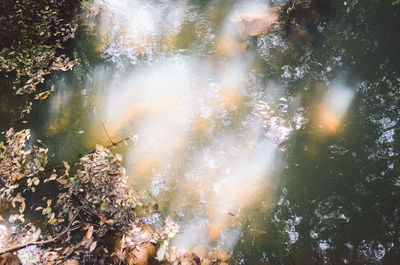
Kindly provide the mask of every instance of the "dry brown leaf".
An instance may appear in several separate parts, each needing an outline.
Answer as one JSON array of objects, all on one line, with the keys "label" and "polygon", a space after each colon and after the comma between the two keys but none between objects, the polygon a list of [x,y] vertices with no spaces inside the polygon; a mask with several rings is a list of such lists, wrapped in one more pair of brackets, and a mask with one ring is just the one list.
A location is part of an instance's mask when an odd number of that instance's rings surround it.
[{"label": "dry brown leaf", "polygon": [[20,264],[20,260],[19,260],[18,256],[14,255],[10,253],[5,253],[0,256],[0,265],[18,265]]},{"label": "dry brown leaf", "polygon": [[91,239],[93,232],[93,228],[94,230],[93,226],[90,226],[86,233],[85,237],[84,238],[83,242],[85,241],[89,241],[87,240]]},{"label": "dry brown leaf", "polygon": [[40,181],[40,180],[36,177],[32,179],[32,181],[35,186],[39,185]]},{"label": "dry brown leaf", "polygon": [[115,220],[111,219],[110,219],[105,222],[110,225],[111,225],[115,223]]},{"label": "dry brown leaf", "polygon": [[25,210],[25,206],[26,206],[24,201],[22,201],[20,207],[19,208],[19,212],[22,214]]},{"label": "dry brown leaf", "polygon": [[95,241],[90,245],[89,252],[91,252],[95,249],[97,245],[97,241]]},{"label": "dry brown leaf", "polygon": [[15,215],[10,215],[9,220],[7,220],[11,223],[15,222],[19,217],[19,215],[17,214],[13,214]]},{"label": "dry brown leaf", "polygon": [[70,168],[70,165],[67,163],[69,162],[63,161],[64,166],[66,170],[65,173],[68,177],[69,174]]},{"label": "dry brown leaf", "polygon": [[59,184],[63,185],[67,185],[68,184],[68,180],[61,178],[57,178],[56,180]]},{"label": "dry brown leaf", "polygon": [[219,250],[218,248],[215,252],[216,257],[220,260],[223,261],[225,261],[229,258],[228,255],[224,249],[219,248]]},{"label": "dry brown leaf", "polygon": [[106,217],[105,216],[100,214],[100,215],[97,216],[101,219],[100,220],[99,224],[102,225],[105,223],[106,223]]},{"label": "dry brown leaf", "polygon": [[35,95],[35,99],[38,100],[43,100],[45,99],[50,95],[51,91],[46,91],[42,92],[38,94]]},{"label": "dry brown leaf", "polygon": [[68,259],[67,261],[66,259],[65,265],[79,265],[79,262],[77,260],[73,259]]},{"label": "dry brown leaf", "polygon": [[158,250],[156,255],[156,259],[159,261],[162,261],[164,258],[165,254],[167,250],[167,247],[164,243]]},{"label": "dry brown leaf", "polygon": [[74,216],[73,212],[71,210],[68,214],[68,220],[71,222],[73,220]]}]

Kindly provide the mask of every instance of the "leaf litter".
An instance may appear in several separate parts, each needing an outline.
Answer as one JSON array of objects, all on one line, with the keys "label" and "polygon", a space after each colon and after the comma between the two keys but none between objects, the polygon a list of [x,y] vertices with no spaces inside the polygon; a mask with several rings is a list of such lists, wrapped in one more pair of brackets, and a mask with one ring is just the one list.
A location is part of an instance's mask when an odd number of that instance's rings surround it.
[{"label": "leaf litter", "polygon": [[[157,260],[165,264],[223,264],[222,258],[212,252],[205,258],[200,258],[193,251],[177,248],[171,245],[171,240],[179,231],[179,226],[171,217],[167,217],[161,230],[145,224],[143,218],[157,211],[156,203],[148,198],[148,192],[135,191],[128,186],[121,156],[98,144],[95,151],[82,157],[78,162],[72,165],[63,161],[64,170],[60,173],[55,170],[46,171],[44,168],[47,162],[47,150],[34,145],[28,148],[25,143],[30,137],[30,130],[15,131],[11,129],[5,133],[5,142],[0,142],[0,178],[1,182],[0,205],[8,203],[11,214],[1,216],[0,227],[13,226],[16,231],[0,241],[0,258],[14,252],[23,263],[47,264],[147,264],[150,259]],[[50,182],[57,186],[58,192],[55,198],[42,198],[32,210],[42,215],[45,219],[45,225],[25,219],[24,213],[26,209],[25,193],[32,190],[32,186],[48,185]],[[42,175],[49,176],[40,182]]]}]

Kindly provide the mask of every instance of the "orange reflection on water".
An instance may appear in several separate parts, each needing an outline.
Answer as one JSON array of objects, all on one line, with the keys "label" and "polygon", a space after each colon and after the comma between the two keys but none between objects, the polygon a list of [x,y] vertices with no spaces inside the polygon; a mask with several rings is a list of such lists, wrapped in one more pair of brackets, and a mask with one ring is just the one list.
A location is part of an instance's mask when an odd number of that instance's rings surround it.
[{"label": "orange reflection on water", "polygon": [[217,53],[221,55],[230,56],[230,57],[238,55],[239,53],[244,51],[247,47],[247,43],[243,42],[237,42],[232,39],[231,38],[226,36],[223,36],[218,40],[217,45]]},{"label": "orange reflection on water", "polygon": [[274,7],[264,11],[256,11],[239,13],[231,18],[231,21],[236,23],[237,30],[239,34],[242,39],[246,39],[250,36],[257,36],[261,34],[271,25],[279,20],[279,12],[280,8]]},{"label": "orange reflection on water", "polygon": [[327,109],[326,105],[321,104],[319,107],[318,124],[331,133],[335,133],[337,130],[340,124],[340,119],[333,113]]},{"label": "orange reflection on water", "polygon": [[[228,56],[222,61],[215,61],[213,57],[206,60],[197,56],[176,54],[168,55],[148,64],[138,65],[136,69],[127,73],[123,80],[114,80],[100,79],[98,83],[103,88],[102,97],[103,104],[96,104],[99,110],[97,114],[104,123],[109,136],[115,141],[136,133],[139,139],[135,147],[126,151],[124,155],[130,183],[138,188],[159,188],[168,192],[157,194],[161,197],[161,206],[179,212],[183,207],[191,208],[198,212],[202,209],[201,218],[208,223],[202,232],[206,238],[218,241],[222,231],[229,227],[236,227],[240,230],[240,224],[243,220],[242,211],[261,201],[268,201],[273,187],[269,173],[277,148],[275,144],[265,143],[264,128],[258,118],[253,116],[249,107],[249,73],[254,61],[246,52],[249,37],[261,35],[278,17],[275,9],[248,10],[247,6],[223,20],[234,30],[222,30],[222,34],[216,37],[217,54]],[[158,55],[154,51],[174,49],[180,32],[171,25],[179,24],[182,18],[177,13],[178,23],[167,23],[167,30],[160,31],[160,22],[165,15],[150,3],[142,5],[130,0],[128,7],[141,7],[136,9],[122,7],[118,10],[126,16],[109,15],[100,28],[102,39],[108,42],[103,48],[100,44],[98,49],[105,49],[109,43],[114,44],[117,60],[119,52],[133,52],[132,57],[139,55]],[[191,232],[182,236],[190,249],[199,244]],[[227,258],[227,253],[221,250],[215,254],[223,261]],[[122,5],[119,1],[107,0],[111,5]],[[96,133],[104,136],[103,130],[96,128]],[[114,22],[122,26],[115,29]]]},{"label": "orange reflection on water", "polygon": [[323,100],[316,109],[317,113],[316,118],[316,123],[323,132],[331,134],[332,133],[336,133],[340,127],[343,121],[345,115],[354,97],[354,93],[351,89],[340,84],[335,84],[329,89],[325,95]]},{"label": "orange reflection on water", "polygon": [[[211,239],[215,239],[219,238],[222,231],[228,227],[239,225],[241,220],[241,211],[254,204],[261,201],[271,202],[273,197],[269,198],[268,191],[272,188],[272,184],[268,176],[259,168],[259,172],[253,171],[262,164],[254,165],[249,164],[248,167],[243,169],[242,174],[229,176],[230,177],[220,182],[222,187],[219,192],[215,192],[209,196],[208,215],[210,220],[209,229],[209,235]],[[266,171],[267,171],[267,168],[262,168]]]},{"label": "orange reflection on water", "polygon": [[237,86],[227,86],[221,91],[220,96],[220,104],[222,103],[226,110],[231,111],[236,109],[240,106],[242,102],[242,98],[240,94],[239,89]]},{"label": "orange reflection on water", "polygon": [[71,116],[71,111],[68,107],[67,109],[65,109],[62,115],[55,120],[50,123],[48,127],[48,135],[52,136],[59,133],[60,132],[64,131],[68,126],[70,122]]}]

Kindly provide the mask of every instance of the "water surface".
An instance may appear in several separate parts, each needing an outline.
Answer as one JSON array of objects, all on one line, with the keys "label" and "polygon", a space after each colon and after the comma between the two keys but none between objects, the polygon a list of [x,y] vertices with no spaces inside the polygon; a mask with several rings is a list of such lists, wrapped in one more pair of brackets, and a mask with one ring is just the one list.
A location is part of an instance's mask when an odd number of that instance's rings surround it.
[{"label": "water surface", "polygon": [[[109,145],[127,137],[133,138],[113,149],[122,154],[131,185],[138,189],[148,189],[158,202],[163,214],[172,214],[184,228],[174,241],[177,246],[188,249],[199,246],[226,251],[232,264],[393,264],[399,254],[399,113],[399,53],[398,10],[385,3],[362,3],[357,1],[295,11],[294,17],[286,14],[287,6],[277,13],[271,9],[271,3],[263,1],[128,1],[106,0],[94,5],[83,16],[82,23],[73,52],[80,62],[71,73],[54,75],[49,82],[56,85],[57,90],[46,102],[35,108],[29,124],[34,127],[34,135],[48,144],[52,155],[51,163],[56,164],[63,160],[73,161],[94,148],[95,144]],[[259,32],[250,25],[260,17],[274,22],[266,29]],[[157,214],[146,220],[150,223],[157,223],[163,215]]]}]

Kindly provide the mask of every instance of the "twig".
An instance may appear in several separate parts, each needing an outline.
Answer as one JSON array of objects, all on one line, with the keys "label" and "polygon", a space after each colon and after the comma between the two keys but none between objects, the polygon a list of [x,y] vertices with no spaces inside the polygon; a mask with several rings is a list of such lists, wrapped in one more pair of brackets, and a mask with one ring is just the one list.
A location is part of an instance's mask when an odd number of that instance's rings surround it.
[{"label": "twig", "polygon": [[[112,142],[112,144],[108,146],[105,147],[108,148],[109,148],[117,146],[123,142],[132,139],[132,137],[127,137],[123,139],[116,142]],[[45,171],[46,172],[50,171],[54,169],[56,169],[58,170],[63,168],[65,166],[61,165],[53,168],[46,168]],[[87,153],[90,154],[91,154],[95,152],[97,150],[95,149],[94,149]],[[70,164],[74,164],[78,162],[80,160],[75,160],[75,161],[68,163]],[[32,176],[38,172],[39,170],[38,168],[37,172],[31,174]],[[111,142],[111,139],[110,140]]]},{"label": "twig", "polygon": [[[123,139],[116,142],[114,142],[110,145],[106,146],[106,148],[109,148],[117,146],[123,142],[132,139],[132,137],[127,137]],[[91,154],[95,152],[96,150],[97,149],[94,149],[88,153]],[[111,142],[111,139],[110,140]]]},{"label": "twig", "polygon": [[58,235],[56,237],[41,241],[32,241],[18,246],[14,246],[3,250],[0,250],[0,255],[1,255],[8,252],[12,252],[26,247],[32,245],[38,245],[47,244],[55,241],[59,238],[66,233],[70,231],[76,230],[76,229],[80,228],[80,226],[70,229],[71,226],[74,221],[78,215],[82,208],[80,208],[72,220],[64,231]]},{"label": "twig", "polygon": [[115,146],[116,144],[111,138],[108,133],[105,127],[104,122],[102,122],[102,126],[106,134],[106,135],[111,143],[112,143],[112,146]]},{"label": "twig", "polygon": [[108,148],[119,145],[119,144],[132,138],[133,137],[129,137],[125,138],[117,142],[115,142],[111,145],[107,146],[107,148]]},{"label": "twig", "polygon": [[84,220],[80,214],[78,215],[81,220],[85,225],[85,226],[89,226],[88,225]]}]

